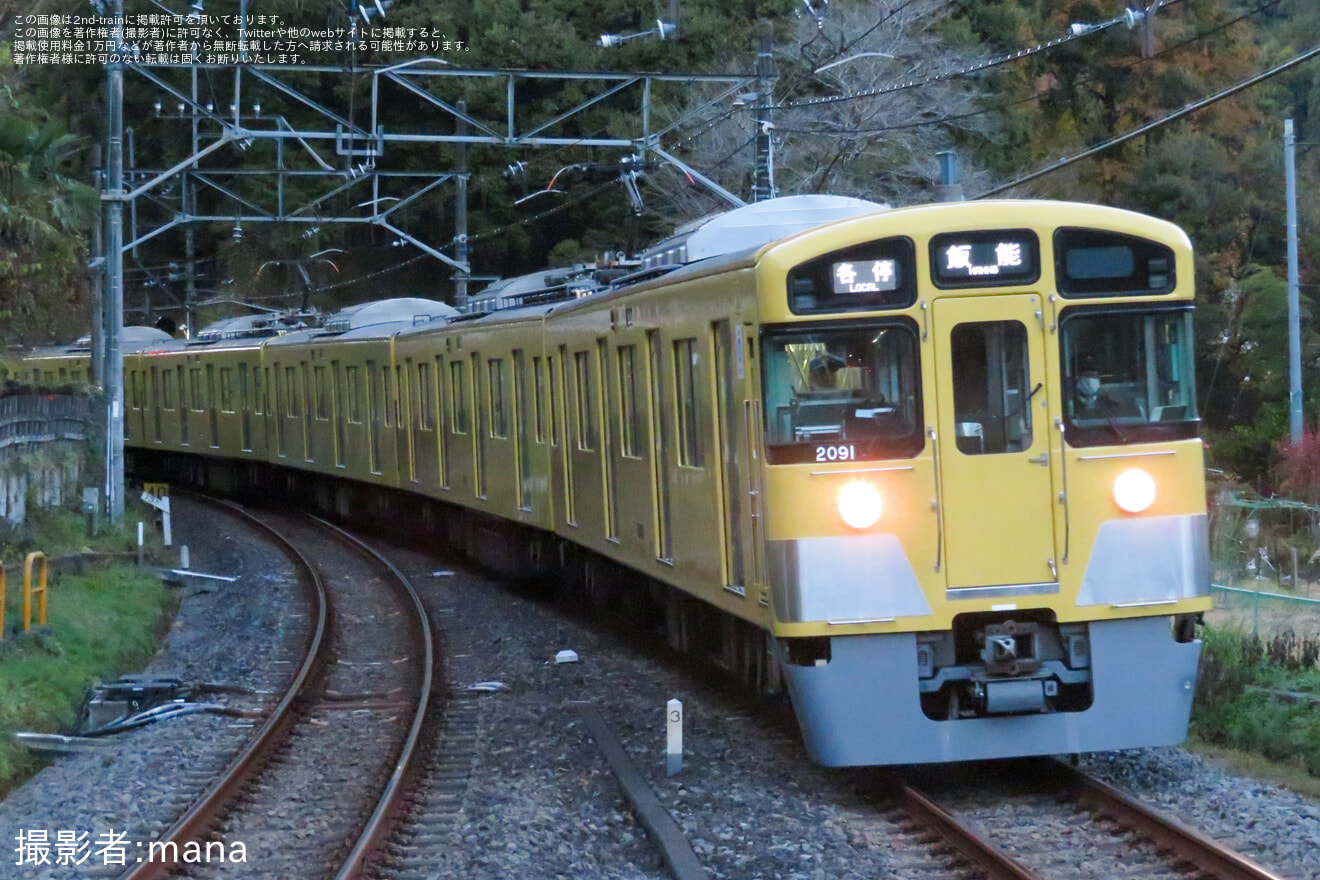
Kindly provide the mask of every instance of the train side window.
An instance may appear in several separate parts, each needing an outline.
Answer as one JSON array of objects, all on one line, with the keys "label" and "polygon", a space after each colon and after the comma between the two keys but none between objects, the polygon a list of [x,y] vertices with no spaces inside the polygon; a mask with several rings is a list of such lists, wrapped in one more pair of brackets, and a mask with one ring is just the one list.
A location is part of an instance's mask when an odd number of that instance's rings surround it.
[{"label": "train side window", "polygon": [[637,345],[626,345],[618,348],[617,357],[619,396],[621,407],[621,451],[624,456],[635,458],[642,458],[640,438],[642,434],[639,401],[641,394],[639,386],[639,377],[636,365]]},{"label": "train side window", "polygon": [[545,431],[545,407],[547,386],[546,384],[545,365],[542,357],[533,357],[534,391],[534,427],[536,442],[544,444],[546,440]]},{"label": "train side window", "polygon": [[697,414],[696,396],[698,385],[699,350],[695,338],[677,340],[673,342],[676,404],[679,447],[679,465],[697,468],[703,467],[703,460]]},{"label": "train side window", "polygon": [[[561,356],[558,363],[553,355],[547,357],[547,375],[549,396],[547,400],[548,406],[548,430],[550,446],[555,447],[559,445],[559,427],[561,423],[560,414],[565,403],[566,394],[564,389],[563,366],[565,362],[563,353],[565,347],[561,346]],[[555,395],[558,387],[559,394]]]},{"label": "train side window", "polygon": [[435,421],[434,416],[434,394],[431,381],[431,365],[425,362],[417,364],[419,407],[419,428],[424,431],[434,430]]},{"label": "train side window", "polygon": [[297,383],[295,366],[287,366],[284,371],[285,379],[284,391],[285,409],[285,417],[294,418],[299,417],[296,392]]},{"label": "train side window", "polygon": [[222,367],[220,370],[220,388],[221,408],[222,412],[231,413],[235,411],[234,406],[233,367]]},{"label": "train side window", "polygon": [[468,406],[464,363],[460,360],[454,360],[450,362],[450,372],[451,432],[457,434],[466,434],[468,430]]},{"label": "train side window", "polygon": [[190,391],[189,395],[192,409],[196,412],[201,412],[205,410],[204,386],[202,380],[202,371],[200,367],[194,367],[190,369],[189,375]]},{"label": "train side window", "polygon": [[351,365],[346,368],[347,398],[347,415],[349,423],[361,424],[363,420],[362,411],[362,392],[360,368],[355,365]]},{"label": "train side window", "polygon": [[410,409],[411,403],[408,371],[405,365],[396,365],[395,372],[395,390],[397,397],[397,415],[396,426],[401,429],[410,427]]},{"label": "train side window", "polygon": [[504,360],[500,358],[488,359],[488,386],[491,417],[490,426],[490,436],[497,438],[507,438],[509,417],[508,410],[508,397],[505,386]]},{"label": "train side window", "polygon": [[1031,395],[1026,328],[1018,321],[959,323],[951,333],[953,395],[957,449],[968,455],[1020,452],[1029,448],[1033,442]]},{"label": "train side window", "polygon": [[315,401],[315,415],[318,420],[329,420],[330,414],[329,390],[327,384],[326,366],[315,366],[313,370]]},{"label": "train side window", "polygon": [[393,409],[396,404],[393,395],[393,382],[391,368],[387,365],[382,368],[383,402],[383,426],[389,429],[393,424]]},{"label": "train side window", "polygon": [[161,404],[163,409],[172,410],[175,408],[175,375],[173,371],[168,368],[164,370],[162,378],[162,397]]},{"label": "train side window", "polygon": [[596,435],[597,429],[596,418],[595,391],[590,362],[589,351],[574,352],[577,429],[578,449],[582,451],[594,451],[596,447]]}]

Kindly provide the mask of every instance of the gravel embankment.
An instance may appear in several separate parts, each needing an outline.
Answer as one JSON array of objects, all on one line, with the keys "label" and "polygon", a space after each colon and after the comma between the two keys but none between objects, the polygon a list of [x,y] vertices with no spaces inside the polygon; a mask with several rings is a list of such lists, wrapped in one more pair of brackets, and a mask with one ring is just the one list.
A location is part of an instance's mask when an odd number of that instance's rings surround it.
[{"label": "gravel embankment", "polygon": [[[67,880],[118,873],[119,869],[105,863],[121,850],[129,863],[143,855],[148,842],[171,824],[225,765],[246,739],[254,722],[212,715],[193,715],[112,737],[93,751],[61,756],[0,804],[0,839],[5,840],[0,878]],[[237,685],[265,691],[282,691],[306,626],[305,608],[290,561],[248,526],[176,497],[173,523],[176,542],[189,545],[193,570],[238,577],[234,583],[190,578],[184,586],[181,606],[163,648],[144,672],[191,681]],[[44,830],[50,843],[49,865],[17,864],[19,833]],[[78,842],[73,863],[59,864],[56,843],[61,831],[71,833]],[[230,697],[235,706],[256,707],[252,698]],[[124,835],[111,847],[109,835]]]},{"label": "gravel embankment", "polygon": [[[475,731],[474,758],[423,869],[408,875],[429,878],[655,878],[668,876],[572,704],[579,699],[595,703],[689,839],[713,878],[808,880],[841,877],[931,877],[931,873],[863,820],[875,812],[852,787],[853,774],[811,766],[782,710],[751,706],[718,691],[664,653],[522,591],[504,587],[439,550],[385,549],[416,582],[438,627],[454,689],[494,679],[508,689],[464,697],[463,731]],[[1247,853],[1288,878],[1320,878],[1320,805],[1250,779],[1234,777],[1177,748],[1086,758],[1086,767]],[[19,827],[78,828],[98,834],[128,825],[141,790],[169,786],[179,767],[191,762],[180,750],[228,722],[197,716],[126,737],[112,756],[76,756],[60,760],[0,807],[0,832],[12,841]],[[193,546],[196,568],[246,575],[238,584],[188,599],[156,668],[183,669],[190,676],[247,683],[279,648],[279,611],[243,602],[274,603],[274,591],[258,585],[256,573],[272,569],[271,554],[248,560],[236,543],[213,538],[215,555],[203,560],[205,524],[177,528]],[[684,702],[686,757],[682,773],[667,778],[664,763],[664,704],[671,697]],[[0,877],[75,877],[69,867],[15,868],[11,843]],[[579,662],[557,665],[552,660],[562,648],[577,651]],[[233,876],[262,876],[259,863]]]}]

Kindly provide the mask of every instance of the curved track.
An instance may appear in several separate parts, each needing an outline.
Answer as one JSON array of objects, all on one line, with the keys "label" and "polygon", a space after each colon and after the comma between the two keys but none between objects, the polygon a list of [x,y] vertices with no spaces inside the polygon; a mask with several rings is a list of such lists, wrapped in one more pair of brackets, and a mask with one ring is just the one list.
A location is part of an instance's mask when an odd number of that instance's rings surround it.
[{"label": "curved track", "polygon": [[235,508],[287,547],[307,571],[314,618],[304,656],[290,686],[247,745],[199,799],[119,880],[151,880],[169,875],[208,877],[225,867],[185,858],[190,845],[205,849],[207,842],[242,842],[264,875],[291,878],[359,877],[386,836],[399,804],[430,707],[434,654],[429,621],[415,590],[399,571],[352,536],[324,522],[267,514],[259,517]]}]

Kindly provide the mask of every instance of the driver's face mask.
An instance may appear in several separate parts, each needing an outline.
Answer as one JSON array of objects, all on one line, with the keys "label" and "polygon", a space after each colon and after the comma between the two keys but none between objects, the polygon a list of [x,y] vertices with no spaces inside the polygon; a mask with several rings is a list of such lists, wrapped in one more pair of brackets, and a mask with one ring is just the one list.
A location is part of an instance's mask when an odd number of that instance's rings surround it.
[{"label": "driver's face mask", "polygon": [[1086,397],[1093,397],[1097,395],[1100,389],[1101,381],[1098,376],[1083,376],[1078,379],[1077,386],[1080,394]]}]

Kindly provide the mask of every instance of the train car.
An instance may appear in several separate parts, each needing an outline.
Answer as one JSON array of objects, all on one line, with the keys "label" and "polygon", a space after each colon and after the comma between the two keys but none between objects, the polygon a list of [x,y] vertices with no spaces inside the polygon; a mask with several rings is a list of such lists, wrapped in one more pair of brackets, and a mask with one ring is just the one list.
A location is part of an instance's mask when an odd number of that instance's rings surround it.
[{"label": "train car", "polygon": [[[1192,250],[1184,233],[1165,222],[1109,207],[1042,201],[956,203],[892,210],[851,204],[821,226],[823,203],[786,199],[742,209],[694,260],[691,238],[666,251],[677,255],[591,296],[535,304],[398,332],[381,375],[382,429],[394,424],[394,484],[362,462],[325,467],[336,449],[370,457],[370,447],[337,442],[327,373],[325,420],[310,417],[318,392],[301,355],[277,366],[301,384],[286,393],[305,407],[288,428],[302,431],[303,459],[268,446],[267,461],[375,481],[442,502],[478,557],[519,557],[536,571],[556,567],[591,593],[657,608],[674,647],[711,657],[760,692],[787,683],[810,756],[828,765],[903,764],[1175,744],[1185,736],[1200,649],[1195,618],[1210,607],[1203,466],[1192,371]],[[368,370],[386,351],[326,338],[267,343],[261,356],[267,368],[301,345],[321,361]]]},{"label": "train car", "polygon": [[398,298],[352,307],[324,319],[321,327],[282,336],[265,344],[262,362],[268,376],[267,387],[274,390],[270,459],[280,464],[385,487],[398,487],[400,478],[398,433],[406,423],[400,407],[408,407],[404,366],[395,364],[394,336],[456,317],[458,312],[448,305],[427,299]]},{"label": "train car", "polygon": [[[21,352],[14,352],[0,358],[0,368],[5,373],[0,377],[27,385],[50,387],[66,385],[81,385],[90,381],[91,337],[83,337],[70,344],[44,346]],[[154,327],[128,326],[123,328],[120,344],[122,352],[131,353],[170,339],[170,335]]]}]

